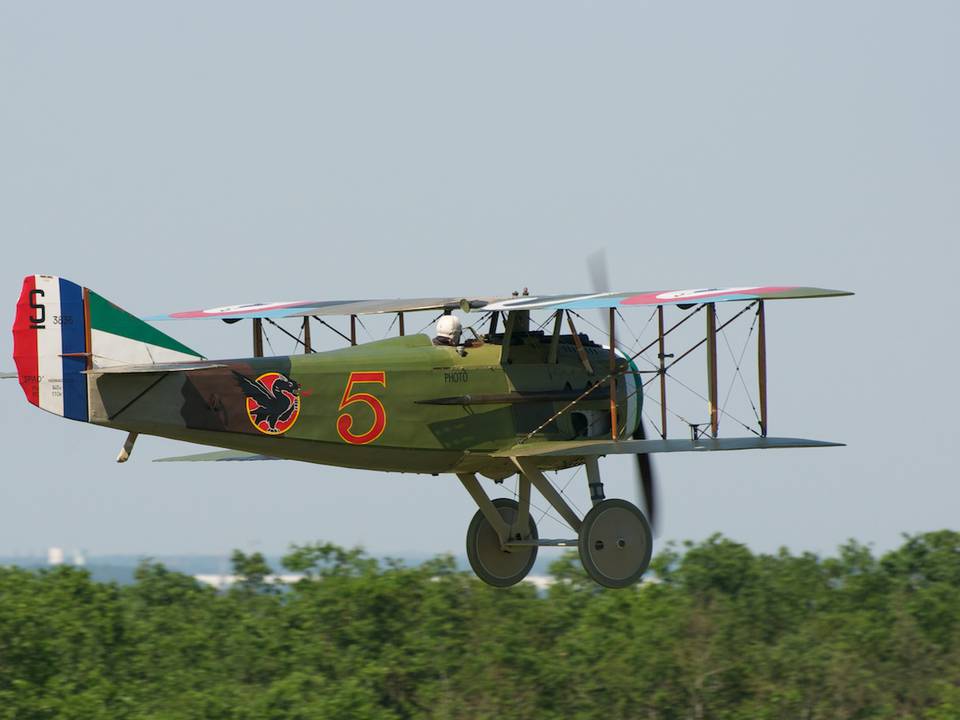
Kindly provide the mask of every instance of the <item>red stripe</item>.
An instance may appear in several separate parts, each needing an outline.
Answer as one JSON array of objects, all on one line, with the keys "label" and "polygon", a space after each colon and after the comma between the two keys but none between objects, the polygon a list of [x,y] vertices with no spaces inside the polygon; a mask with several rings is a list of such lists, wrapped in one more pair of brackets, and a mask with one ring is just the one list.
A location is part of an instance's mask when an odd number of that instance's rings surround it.
[{"label": "red stripe", "polygon": [[730,296],[763,297],[767,295],[793,289],[793,286],[758,286],[743,289],[729,288],[706,289],[701,292],[693,293],[689,295],[674,295],[677,291],[659,291],[631,296],[621,301],[621,305],[645,305],[678,304],[708,302],[712,299],[729,295]]},{"label": "red stripe", "polygon": [[14,348],[13,357],[16,365],[21,386],[29,402],[39,407],[39,394],[37,330],[33,326],[31,319],[34,315],[35,310],[31,306],[31,294],[36,288],[35,276],[31,275],[24,278],[21,294],[19,299],[13,328]]}]

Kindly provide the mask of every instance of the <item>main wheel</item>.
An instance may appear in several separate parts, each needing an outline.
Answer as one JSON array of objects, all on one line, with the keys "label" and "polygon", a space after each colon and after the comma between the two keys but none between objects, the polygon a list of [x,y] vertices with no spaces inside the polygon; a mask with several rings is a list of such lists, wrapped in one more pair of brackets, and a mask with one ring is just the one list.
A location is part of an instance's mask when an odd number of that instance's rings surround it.
[{"label": "main wheel", "polygon": [[638,507],[622,499],[607,499],[594,506],[585,516],[579,533],[578,546],[581,561],[588,575],[598,584],[611,588],[624,588],[636,582],[646,570],[650,562],[652,551],[652,535],[649,523]]},{"label": "main wheel", "polygon": [[[537,545],[512,548],[508,551],[502,551],[498,535],[480,511],[476,512],[467,529],[466,544],[467,556],[471,567],[476,575],[487,584],[497,587],[509,587],[520,581],[528,574],[536,559],[538,549]],[[511,526],[519,509],[517,501],[507,498],[495,498],[492,502],[506,523]],[[536,540],[538,536],[535,521],[529,517],[529,539]]]}]

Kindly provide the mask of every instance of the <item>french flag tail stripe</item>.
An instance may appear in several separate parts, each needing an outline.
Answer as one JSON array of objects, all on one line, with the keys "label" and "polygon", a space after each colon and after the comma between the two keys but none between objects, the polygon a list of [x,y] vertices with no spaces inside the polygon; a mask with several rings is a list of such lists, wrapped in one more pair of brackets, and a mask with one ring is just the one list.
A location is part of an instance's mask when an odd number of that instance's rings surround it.
[{"label": "french flag tail stripe", "polygon": [[97,398],[97,387],[89,381],[88,370],[127,364],[149,364],[203,359],[201,355],[86,288],[63,278],[46,275],[31,275],[24,278],[13,327],[15,361],[20,382],[28,401],[46,411],[78,421],[89,422],[91,417],[91,397]]},{"label": "french flag tail stripe", "polygon": [[13,328],[14,344],[14,358],[20,383],[29,402],[51,413],[81,421],[89,421],[87,376],[83,373],[87,366],[87,316],[84,288],[61,278],[44,275],[30,275],[24,279]]},{"label": "french flag tail stripe", "polygon": [[68,418],[86,422],[88,418],[87,376],[83,373],[87,367],[87,349],[86,317],[83,287],[60,277],[59,283],[60,297],[60,321],[59,326],[62,347],[63,415]]},{"label": "french flag tail stripe", "polygon": [[62,341],[58,319],[60,312],[60,291],[59,278],[42,275],[36,275],[35,280],[36,285],[34,305],[37,305],[35,318],[43,319],[43,323],[33,323],[36,329],[37,345],[40,407],[56,415],[63,415],[62,360]]},{"label": "french flag tail stripe", "polygon": [[40,406],[39,391],[39,376],[37,334],[34,320],[40,319],[35,308],[30,305],[35,304],[39,296],[36,293],[36,276],[31,275],[24,278],[13,327],[14,351],[13,357],[17,369],[19,382],[29,402],[35,405]]}]

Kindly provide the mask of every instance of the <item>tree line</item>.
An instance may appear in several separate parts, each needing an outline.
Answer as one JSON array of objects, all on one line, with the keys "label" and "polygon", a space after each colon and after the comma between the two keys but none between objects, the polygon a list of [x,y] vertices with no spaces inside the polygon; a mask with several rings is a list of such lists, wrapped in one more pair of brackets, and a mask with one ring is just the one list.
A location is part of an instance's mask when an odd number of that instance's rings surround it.
[{"label": "tree line", "polygon": [[723,719],[760,718],[920,718],[942,720],[960,718],[960,533],[942,531],[906,537],[901,547],[880,556],[852,540],[827,559],[810,554],[758,554],[723,536],[662,550],[652,565],[654,579],[626,591],[602,590],[587,579],[574,555],[564,555],[550,568],[557,581],[543,593],[525,584],[504,591],[487,587],[444,557],[413,567],[325,543],[291,548],[282,565],[306,579],[282,588],[265,580],[272,571],[260,554],[233,553],[233,566],[241,581],[222,593],[152,561],[142,563],[131,586],[94,582],[84,569],[64,566],[46,570],[0,568],[0,718],[150,719],[481,718]]}]

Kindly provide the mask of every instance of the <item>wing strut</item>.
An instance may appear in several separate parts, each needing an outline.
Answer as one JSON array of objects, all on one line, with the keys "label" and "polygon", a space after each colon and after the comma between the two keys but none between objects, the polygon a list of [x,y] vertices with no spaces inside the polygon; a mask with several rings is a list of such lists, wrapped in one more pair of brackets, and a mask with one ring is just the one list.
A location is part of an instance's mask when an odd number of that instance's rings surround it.
[{"label": "wing strut", "polygon": [[262,318],[253,318],[253,357],[263,357],[263,337]]},{"label": "wing strut", "polygon": [[584,368],[588,374],[593,375],[593,369],[586,352],[579,334],[574,324],[570,311],[565,311],[568,324],[578,355]]},{"label": "wing strut", "polygon": [[760,420],[761,437],[766,437],[768,431],[767,422],[767,384],[765,318],[764,301],[760,300],[758,304],[758,368],[759,390]]},{"label": "wing strut", "polygon": [[548,356],[547,364],[554,365],[558,364],[559,342],[560,333],[564,311],[558,309],[554,314],[554,322]]},{"label": "wing strut", "polygon": [[310,320],[309,316],[304,316],[302,328],[303,332],[303,339],[304,353],[309,354],[313,352],[312,348],[311,335]]},{"label": "wing strut", "polygon": [[710,420],[711,436],[717,438],[719,418],[718,411],[718,383],[717,350],[716,308],[714,303],[707,303],[706,326],[708,401],[708,409]]},{"label": "wing strut", "polygon": [[506,364],[511,363],[510,356],[512,345],[512,340],[514,331],[517,321],[517,316],[515,312],[509,312],[506,317],[503,337],[502,342],[501,359],[501,363]]},{"label": "wing strut", "polygon": [[667,356],[665,352],[664,313],[664,308],[662,304],[657,307],[658,313],[658,340],[659,346],[658,350],[659,362],[660,392],[661,422],[661,438],[666,440],[667,434],[666,376],[665,369],[665,363]]},{"label": "wing strut", "polygon": [[615,308],[609,308],[609,374],[610,398],[611,440],[618,441],[617,393],[616,380],[617,375],[616,368],[615,322],[615,321]]}]

